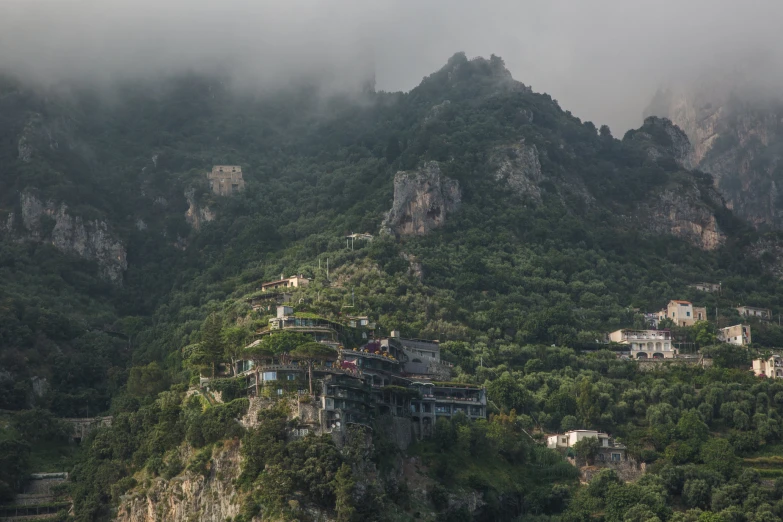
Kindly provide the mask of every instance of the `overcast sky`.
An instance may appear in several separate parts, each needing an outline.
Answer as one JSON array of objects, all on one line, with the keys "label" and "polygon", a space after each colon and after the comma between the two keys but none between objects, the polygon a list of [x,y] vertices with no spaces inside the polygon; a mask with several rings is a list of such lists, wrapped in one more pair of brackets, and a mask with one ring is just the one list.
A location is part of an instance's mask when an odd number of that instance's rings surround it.
[{"label": "overcast sky", "polygon": [[218,65],[240,76],[245,83],[263,88],[315,70],[352,82],[374,66],[378,90],[409,90],[459,50],[470,56],[501,55],[515,78],[557,99],[563,107],[585,120],[610,124],[616,136],[641,122],[641,113],[660,84],[686,79],[711,66],[729,70],[758,52],[777,57],[780,48],[779,26],[783,18],[783,0],[268,0],[0,0],[0,66],[31,78],[52,82],[75,77],[94,82],[194,69],[213,70]]}]

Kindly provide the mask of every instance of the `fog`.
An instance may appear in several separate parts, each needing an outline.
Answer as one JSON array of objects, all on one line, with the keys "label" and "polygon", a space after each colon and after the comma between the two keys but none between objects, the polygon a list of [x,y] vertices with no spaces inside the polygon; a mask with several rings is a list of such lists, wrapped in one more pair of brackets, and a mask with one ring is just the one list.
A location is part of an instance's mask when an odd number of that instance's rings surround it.
[{"label": "fog", "polygon": [[[515,78],[554,97],[566,109],[586,120],[609,124],[615,135],[640,124],[642,112],[659,86],[690,82],[706,71],[719,71],[725,79],[741,76],[742,66],[763,56],[764,71],[780,70],[778,26],[783,17],[783,3],[772,0],[505,0],[363,0],[0,0],[0,67],[31,81],[53,83],[74,80],[108,85],[129,78],[152,78],[188,70],[224,73],[243,85],[264,90],[306,76],[326,76],[334,86],[355,85],[374,74],[378,90],[409,90],[459,50],[471,56],[501,55]],[[779,84],[771,73],[764,88],[776,89]]]}]

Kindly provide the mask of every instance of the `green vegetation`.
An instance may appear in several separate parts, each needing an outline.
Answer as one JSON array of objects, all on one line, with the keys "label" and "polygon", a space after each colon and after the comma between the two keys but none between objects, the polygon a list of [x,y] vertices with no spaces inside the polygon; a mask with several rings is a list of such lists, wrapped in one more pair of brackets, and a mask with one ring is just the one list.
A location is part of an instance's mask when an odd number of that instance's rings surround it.
[{"label": "green vegetation", "polygon": [[[13,233],[0,233],[0,408],[7,411],[0,426],[0,496],[9,499],[27,473],[55,464],[71,472],[75,520],[106,520],[125,492],[145,489],[145,481],[187,472],[209,478],[215,451],[241,441],[242,471],[236,486],[244,503],[240,521],[261,513],[282,518],[304,517],[310,507],[330,512],[341,521],[435,518],[442,520],[510,520],[545,516],[566,520],[779,520],[783,515],[779,462],[783,385],[749,376],[750,356],[783,345],[783,328],[753,320],[753,349],[715,344],[715,327],[738,323],[737,302],[783,311],[783,283],[764,268],[770,261],[746,254],[758,234],[700,195],[694,203],[713,210],[727,236],[724,247],[707,252],[673,236],[647,233],[638,210],[667,190],[708,189],[711,177],[683,170],[666,152],[668,135],[652,132],[662,155],[653,160],[645,142],[613,139],[608,128],[580,121],[550,99],[508,79],[501,59],[471,60],[459,53],[410,93],[364,93],[360,99],[324,98],[309,86],[256,98],[240,95],[215,78],[189,76],[159,86],[127,85],[111,101],[94,92],[46,97],[9,80],[0,86],[0,224],[14,214]],[[439,421],[433,438],[417,442],[404,456],[380,429],[338,447],[326,436],[289,437],[294,425],[282,409],[263,410],[259,427],[246,431],[238,421],[249,407],[234,373],[236,361],[300,360],[308,365],[337,355],[316,350],[305,335],[276,333],[245,349],[274,311],[249,305],[262,281],[302,273],[312,280],[309,286],[289,289],[297,317],[345,323],[347,313],[369,315],[383,331],[400,330],[403,336],[439,339],[455,385],[487,387],[493,417],[483,422]],[[20,190],[69,205],[69,212],[85,220],[104,219],[127,247],[129,268],[120,287],[100,279],[97,264],[65,256],[21,227]],[[355,231],[376,233],[391,202],[394,172],[414,168],[429,160],[439,161],[444,175],[460,182],[463,203],[441,228],[424,237],[379,236],[346,250],[342,236]],[[673,332],[683,344],[713,358],[714,368],[665,366],[648,373],[599,344],[605,331],[644,325],[641,311],[658,310],[671,298],[689,299],[708,309],[711,321]],[[586,487],[578,486],[577,469],[536,441],[545,433],[583,428],[602,429],[627,445],[629,455],[648,468],[637,483],[625,484],[612,472],[602,472]],[[535,196],[515,192],[495,177],[494,155],[522,142],[537,151],[543,177]],[[113,427],[95,431],[74,454],[61,451],[66,445],[55,419],[112,413]],[[212,195],[203,176],[213,164],[241,164],[247,190],[228,199]],[[31,120],[40,130],[30,162],[18,158],[17,138]],[[427,498],[418,496],[400,462],[419,456]],[[187,191],[198,208],[209,207],[216,217],[194,229],[186,222]],[[721,281],[722,294],[702,294],[686,285],[700,280]],[[359,333],[342,332],[344,347],[353,348],[365,342]],[[210,388],[185,397],[201,376],[211,376]],[[588,461],[595,450],[587,444],[575,451]],[[475,511],[464,502],[474,491],[481,501]],[[67,146],[49,147],[47,133]],[[46,221],[40,233],[53,233],[53,223]]]}]

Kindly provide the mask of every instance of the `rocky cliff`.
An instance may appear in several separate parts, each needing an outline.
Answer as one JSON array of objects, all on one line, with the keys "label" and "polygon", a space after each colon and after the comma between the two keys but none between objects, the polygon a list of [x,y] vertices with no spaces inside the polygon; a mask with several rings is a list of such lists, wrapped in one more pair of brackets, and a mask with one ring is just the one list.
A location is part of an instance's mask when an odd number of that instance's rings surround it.
[{"label": "rocky cliff", "polygon": [[[645,119],[641,128],[627,132],[622,141],[640,147],[652,162],[675,162],[668,183],[656,189],[637,206],[636,219],[646,231],[656,234],[671,234],[705,250],[714,250],[725,242],[726,236],[719,226],[715,213],[725,208],[725,202],[713,185],[713,179],[710,175],[698,172],[684,172],[692,166],[692,148],[685,132],[668,119],[653,116]],[[679,167],[683,172],[676,172]]]},{"label": "rocky cliff", "polygon": [[214,212],[207,206],[200,205],[196,199],[195,194],[195,189],[191,188],[184,192],[188,205],[188,208],[185,214],[186,222],[196,231],[200,230],[202,224],[214,220],[215,216]]},{"label": "rocky cliff", "polygon": [[657,160],[662,157],[667,156],[671,157],[682,167],[688,169],[692,167],[692,159],[691,155],[692,149],[688,136],[683,130],[667,118],[662,118],[654,116],[650,116],[644,119],[643,125],[637,130],[629,131],[623,139],[639,143],[646,148],[647,155],[652,160]]},{"label": "rocky cliff", "polygon": [[382,231],[402,236],[411,235],[423,235],[443,225],[448,214],[453,213],[458,208],[461,201],[461,191],[458,182],[443,175],[437,162],[432,161],[424,164],[421,169],[413,171],[400,171],[394,177],[394,198],[391,210],[387,213],[382,225]]},{"label": "rocky cliff", "polygon": [[541,192],[539,186],[543,179],[538,150],[535,145],[526,145],[524,138],[518,143],[496,148],[489,157],[495,173],[495,179],[504,183],[513,192],[519,195],[528,197],[539,203],[541,199]]},{"label": "rocky cliff", "polygon": [[717,187],[733,211],[757,226],[767,225],[777,228],[783,227],[783,201],[779,196],[780,185],[783,181],[783,134],[780,127],[783,122],[783,105],[734,86],[710,84],[687,88],[671,89],[659,92],[645,112],[668,117],[686,132],[692,144],[690,159],[693,167],[712,174],[716,179]]},{"label": "rocky cliff", "polygon": [[197,520],[201,522],[223,522],[238,515],[241,508],[240,500],[232,483],[238,476],[240,471],[240,459],[238,442],[227,441],[224,447],[215,450],[210,466],[205,476],[187,471],[167,481],[161,478],[154,479],[148,488],[123,496],[120,502],[115,520],[119,522],[191,522]]},{"label": "rocky cliff", "polygon": [[712,208],[705,200],[715,199],[720,202],[720,196],[714,191],[692,184],[683,183],[682,185],[665,189],[655,198],[642,208],[638,216],[644,227],[650,232],[657,234],[670,234],[685,240],[694,245],[704,250],[713,250],[721,246],[726,241],[726,236],[721,230]]},{"label": "rocky cliff", "polygon": [[123,273],[127,268],[126,250],[123,244],[112,232],[106,221],[98,220],[86,220],[71,214],[66,204],[52,201],[43,202],[30,192],[23,192],[20,196],[19,213],[9,213],[5,225],[5,232],[17,238],[50,243],[61,252],[96,262],[100,268],[102,275],[118,285],[122,282]]}]

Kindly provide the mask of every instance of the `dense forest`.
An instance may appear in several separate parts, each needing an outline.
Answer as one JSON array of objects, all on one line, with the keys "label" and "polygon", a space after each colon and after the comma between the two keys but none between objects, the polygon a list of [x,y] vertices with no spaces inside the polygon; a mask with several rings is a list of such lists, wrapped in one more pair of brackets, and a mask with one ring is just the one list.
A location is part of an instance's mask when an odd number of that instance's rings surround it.
[{"label": "dense forest", "polygon": [[[621,139],[561,109],[555,100],[512,79],[499,57],[469,60],[459,53],[407,94],[365,91],[348,95],[323,94],[315,83],[263,94],[242,93],[217,78],[191,75],[156,84],[125,84],[110,94],[82,89],[38,90],[10,77],[0,81],[0,470],[0,499],[10,502],[29,472],[69,471],[74,521],[115,518],[121,498],[184,474],[210,476],[222,452],[238,447],[242,467],[234,483],[243,507],[235,522],[262,519],[309,520],[315,510],[341,520],[443,520],[770,521],[783,519],[783,383],[756,378],[749,370],[752,358],[783,345],[783,330],[776,321],[751,320],[753,346],[739,347],[718,343],[715,329],[741,322],[735,307],[743,303],[783,313],[783,285],[775,273],[777,235],[761,236],[722,204],[709,175],[680,165],[669,130],[651,122]],[[282,275],[305,274],[313,282],[294,292],[295,310],[340,321],[349,313],[371,316],[383,334],[398,329],[404,336],[440,340],[442,357],[453,365],[452,381],[487,387],[491,413],[487,421],[439,420],[435,435],[401,452],[377,429],[370,444],[337,445],[327,436],[290,439],[292,423],[284,407],[260,411],[258,427],[246,429],[237,420],[248,412],[248,400],[232,377],[219,381],[224,401],[216,404],[190,392],[214,365],[235,360],[273,313],[250,307],[262,283]],[[686,299],[708,310],[708,321],[691,328],[673,328],[684,353],[700,352],[713,366],[670,366],[647,372],[603,343],[605,332],[644,325],[643,312],[659,311],[670,299]],[[424,235],[378,234],[392,204],[395,172],[416,170],[430,160],[461,187],[461,204],[438,229]],[[577,468],[545,444],[544,434],[583,428],[610,432],[647,471],[631,483],[607,469],[581,485]],[[62,211],[114,239],[127,251],[127,268],[118,282],[106,279],[100,258],[78,257],[54,239]],[[721,234],[720,245],[707,248],[677,231],[688,226],[662,220],[656,206],[672,194],[681,194],[689,212],[712,218]],[[246,190],[226,198],[211,193],[205,176],[213,165],[242,165]],[[525,191],[498,174],[499,165],[520,150],[535,151],[536,174],[524,169]],[[113,425],[71,444],[63,418],[113,415]],[[425,486],[409,483],[400,463],[412,458],[421,463]],[[29,226],[29,194],[51,209]],[[699,281],[721,282],[721,293],[704,293],[688,286]],[[346,233],[374,233],[373,241],[346,245]],[[577,457],[590,465],[594,456],[587,447]],[[480,500],[470,505],[454,500],[471,495]]]}]

